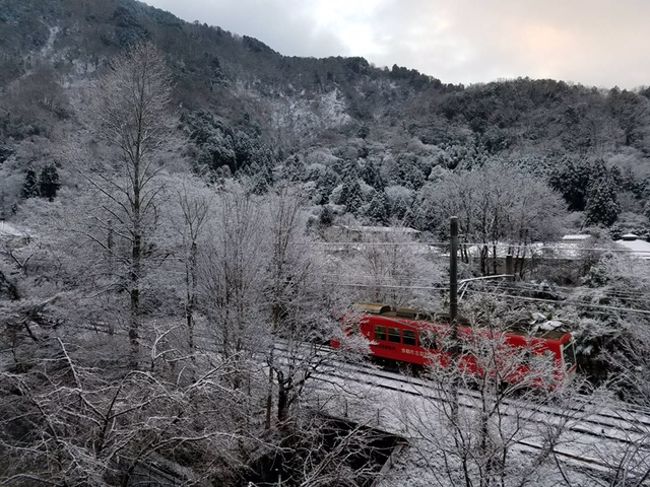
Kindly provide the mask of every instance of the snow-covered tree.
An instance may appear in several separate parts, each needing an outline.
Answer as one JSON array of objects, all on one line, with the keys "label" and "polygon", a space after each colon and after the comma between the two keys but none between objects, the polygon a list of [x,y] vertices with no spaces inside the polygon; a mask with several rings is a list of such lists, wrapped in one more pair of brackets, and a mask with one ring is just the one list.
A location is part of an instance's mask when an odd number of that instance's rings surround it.
[{"label": "snow-covered tree", "polygon": [[[506,343],[506,328],[503,318],[504,304],[481,299],[465,305],[463,312],[474,325],[469,332],[460,336],[459,343],[453,342],[449,332],[432,333],[427,340],[437,349],[432,355],[428,375],[436,384],[437,395],[426,396],[411,407],[404,405],[402,415],[406,430],[415,433],[413,453],[416,464],[424,466],[418,485],[455,486],[493,486],[558,485],[566,474],[556,468],[555,449],[570,438],[571,428],[591,413],[588,407],[583,410],[575,408],[577,383],[559,381],[557,366],[551,357],[531,353],[530,347],[514,348]],[[521,443],[540,445],[529,455],[521,455],[519,448]],[[558,412],[551,421],[539,421],[539,417],[548,414],[549,409]],[[440,361],[438,349],[448,358]],[[540,384],[555,385],[547,388]],[[526,366],[525,375],[520,372]]]},{"label": "snow-covered tree", "polygon": [[561,198],[542,181],[521,168],[498,162],[494,162],[472,170],[446,174],[437,183],[426,185],[420,193],[416,213],[420,225],[427,225],[426,230],[435,230],[445,238],[448,232],[448,221],[451,216],[457,216],[462,240],[479,243],[481,268],[483,273],[489,273],[488,256],[496,257],[498,243],[508,243],[514,255],[521,247],[533,241],[544,241],[553,239],[560,232],[560,218],[565,212]]},{"label": "snow-covered tree", "polygon": [[129,249],[125,257],[128,268],[128,292],[130,303],[130,318],[129,335],[131,351],[131,365],[137,366],[140,350],[140,332],[142,317],[142,281],[145,269],[143,262],[150,254],[147,239],[157,222],[156,205],[160,190],[156,177],[160,170],[160,158],[173,140],[173,122],[167,110],[171,93],[171,77],[162,55],[151,43],[140,43],[112,60],[111,70],[102,77],[94,94],[96,119],[91,121],[91,129],[116,151],[116,158],[109,167],[97,173],[86,175],[92,184],[105,198],[106,204],[102,206],[103,220],[97,220],[101,226],[128,242]]},{"label": "snow-covered tree", "polygon": [[[269,239],[264,294],[273,346],[268,354],[269,379],[277,391],[277,420],[283,428],[289,418],[291,406],[299,399],[306,383],[323,360],[314,344],[333,335],[333,324],[329,316],[336,295],[321,276],[325,273],[322,259],[308,240],[301,199],[293,189],[280,187],[275,189],[265,207],[267,225],[264,230]],[[273,347],[279,342],[283,344],[286,354],[283,359],[276,358]],[[266,425],[270,428],[272,399],[269,393],[267,400]]]},{"label": "snow-covered tree", "polygon": [[183,252],[181,258],[184,266],[185,300],[185,314],[187,330],[187,341],[190,354],[195,353],[195,335],[196,319],[195,315],[197,306],[199,281],[199,247],[208,222],[210,206],[210,199],[200,180],[190,179],[181,183],[181,187],[178,191],[178,202],[182,215],[182,248]]},{"label": "snow-covered tree", "polygon": [[611,182],[608,178],[601,178],[591,183],[589,187],[587,203],[585,209],[585,224],[591,226],[601,225],[610,226],[615,222],[620,212],[620,207],[617,200],[616,191]]},{"label": "snow-covered tree", "polygon": [[372,199],[368,205],[365,213],[368,218],[381,225],[388,225],[390,218],[390,207],[388,201],[384,192],[380,190],[381,191],[376,192]]},{"label": "snow-covered tree", "polygon": [[228,375],[232,387],[239,388],[245,386],[252,362],[253,354],[265,351],[269,336],[269,329],[265,320],[262,297],[264,286],[266,249],[268,242],[264,227],[264,212],[258,197],[239,184],[232,184],[215,201],[215,215],[212,226],[206,228],[206,247],[199,264],[199,282],[200,308],[207,318],[208,331],[220,354],[233,366]]},{"label": "snow-covered tree", "polygon": [[36,173],[33,169],[29,169],[26,174],[23,185],[21,191],[21,197],[25,199],[34,197],[39,196],[39,188]]},{"label": "snow-covered tree", "polygon": [[360,185],[358,179],[350,179],[343,183],[336,204],[343,205],[348,213],[354,214],[360,210],[364,200]]},{"label": "snow-covered tree", "polygon": [[419,290],[412,287],[425,287],[440,280],[442,271],[435,262],[431,262],[427,247],[415,241],[412,234],[405,227],[386,227],[385,232],[363,236],[358,245],[359,250],[354,252],[344,273],[347,281],[352,284],[356,298],[362,301],[383,303],[395,306],[421,305],[429,308],[433,306],[431,290]]}]

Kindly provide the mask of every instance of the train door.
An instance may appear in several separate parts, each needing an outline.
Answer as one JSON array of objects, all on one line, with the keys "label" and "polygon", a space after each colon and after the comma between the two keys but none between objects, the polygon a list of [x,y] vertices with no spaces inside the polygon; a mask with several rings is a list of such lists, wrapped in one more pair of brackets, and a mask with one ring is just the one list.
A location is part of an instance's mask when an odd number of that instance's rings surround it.
[{"label": "train door", "polygon": [[564,369],[569,372],[574,372],[577,366],[575,341],[572,339],[568,344],[563,345],[562,350]]}]

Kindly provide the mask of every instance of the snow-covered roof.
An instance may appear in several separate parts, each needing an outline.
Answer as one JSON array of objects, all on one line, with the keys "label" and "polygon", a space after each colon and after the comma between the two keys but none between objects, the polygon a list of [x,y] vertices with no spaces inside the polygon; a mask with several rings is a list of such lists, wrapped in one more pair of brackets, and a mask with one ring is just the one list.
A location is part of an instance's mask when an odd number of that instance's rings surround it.
[{"label": "snow-covered roof", "polygon": [[372,226],[354,226],[342,225],[341,227],[346,230],[355,232],[364,233],[396,233],[419,234],[421,231],[408,227],[394,227]]},{"label": "snow-covered roof", "polygon": [[564,241],[583,241],[588,240],[592,236],[588,234],[567,234],[562,237],[563,242]]},{"label": "snow-covered roof", "polygon": [[630,255],[641,258],[646,259],[650,259],[650,242],[641,239],[637,239],[631,240],[622,239],[616,241],[616,245],[617,244],[627,250],[630,251]]}]

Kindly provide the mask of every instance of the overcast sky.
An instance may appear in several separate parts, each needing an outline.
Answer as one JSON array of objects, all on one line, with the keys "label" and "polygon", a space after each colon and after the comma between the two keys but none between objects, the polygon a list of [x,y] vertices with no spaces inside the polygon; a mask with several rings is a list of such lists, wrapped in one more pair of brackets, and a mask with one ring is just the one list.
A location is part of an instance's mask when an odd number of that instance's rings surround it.
[{"label": "overcast sky", "polygon": [[378,66],[402,65],[436,77],[445,82],[473,83],[522,76],[559,79],[604,87],[616,86],[630,88],[650,84],[650,0],[144,0],[149,4],[167,10],[188,21],[198,20],[237,33],[256,37],[281,54],[303,56],[362,56]]}]

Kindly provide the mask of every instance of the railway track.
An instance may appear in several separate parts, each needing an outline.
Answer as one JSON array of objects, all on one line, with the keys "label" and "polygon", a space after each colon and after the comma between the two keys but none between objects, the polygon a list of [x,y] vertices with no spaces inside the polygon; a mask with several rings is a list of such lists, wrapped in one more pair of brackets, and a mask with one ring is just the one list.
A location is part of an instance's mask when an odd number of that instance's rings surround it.
[{"label": "railway track", "polygon": [[[569,419],[582,414],[581,423],[593,426],[593,430],[581,429],[581,433],[601,436],[607,433],[607,428],[616,431],[624,431],[628,434],[638,436],[630,442],[642,439],[650,439],[650,416],[644,413],[633,413],[622,408],[621,413],[603,411],[586,413],[584,412],[590,408],[599,407],[592,402],[585,400],[581,407],[563,406],[563,410],[546,405],[535,405],[533,409],[538,412]],[[433,390],[441,390],[435,384],[425,379],[421,379],[401,376],[375,368],[361,366],[357,367],[353,364],[348,363],[344,365],[339,363],[338,367],[345,367],[349,370],[367,374],[378,378],[400,382],[406,384],[429,388]],[[525,401],[514,399],[504,399],[504,404],[519,408],[532,409]],[[459,391],[459,396],[476,400],[480,399],[480,393],[466,388]],[[625,438],[619,439],[624,442],[631,443]]]},{"label": "railway track", "polygon": [[[555,448],[554,453],[558,458],[562,459],[568,464],[577,468],[594,472],[602,476],[608,475],[611,471],[611,466],[595,458],[569,451]],[[346,382],[351,380],[358,384],[365,384],[401,394],[406,394],[420,398],[427,398],[427,396],[419,392],[404,389],[385,384],[378,384],[375,382],[356,378],[351,379],[348,375],[329,373],[314,377],[325,382],[332,383],[332,377],[344,381],[339,383],[343,388]],[[524,451],[539,452],[545,450],[545,447],[531,441],[525,440],[518,440],[516,443],[523,448]],[[476,409],[476,405],[465,403],[461,403],[461,407]],[[439,400],[436,396],[428,399]],[[327,392],[327,390],[323,388],[323,391]]]},{"label": "railway track", "polygon": [[[570,418],[574,414],[585,414],[585,410],[591,408],[598,408],[599,412],[591,412],[583,421],[599,428],[610,428],[635,434],[650,435],[650,410],[641,408],[630,408],[627,404],[618,402],[613,404],[614,409],[606,410],[584,397],[580,406],[563,406],[563,410],[546,405],[535,405],[535,410],[557,416]],[[436,389],[435,383],[430,380],[384,370],[368,362],[354,362],[337,359],[333,357],[336,353],[335,349],[325,345],[319,345],[316,352],[322,356],[332,355],[331,361],[340,369],[344,368],[353,372],[357,372],[383,379],[432,389]],[[503,403],[526,409],[529,405],[524,401],[513,398],[506,398]],[[458,395],[475,399],[480,399],[480,393],[469,389],[460,389]],[[286,351],[286,345],[278,343],[275,348],[280,351]],[[596,433],[601,436],[602,431]],[[590,433],[584,430],[585,435]]]},{"label": "railway track", "polygon": [[[635,413],[632,419],[630,410],[625,410],[624,418],[614,412],[599,413],[585,413],[584,408],[595,406],[590,402],[564,412],[552,407],[544,405],[531,406],[524,401],[511,399],[504,402],[504,415],[512,414],[516,408],[529,411],[524,421],[545,425],[554,422],[558,423],[563,420],[568,420],[567,430],[575,436],[574,442],[579,441],[586,444],[606,441],[624,448],[636,448],[650,452],[650,418],[645,414]],[[343,387],[350,382],[365,385],[399,394],[404,394],[426,400],[445,401],[431,381],[381,370],[371,364],[361,364],[344,361],[331,357],[329,361],[313,374],[314,378],[322,382],[337,383]],[[584,469],[603,475],[611,474],[612,466],[598,458],[558,447],[554,449],[555,455],[575,468]],[[460,406],[464,408],[477,409],[478,392],[464,389],[459,391]],[[540,451],[545,447],[528,440],[517,441],[524,451]],[[277,355],[286,357],[287,349],[282,343],[276,346]],[[316,353],[334,355],[333,348],[322,347]]]},{"label": "railway track", "polygon": [[[601,428],[601,431],[583,431],[583,433],[597,435],[607,434],[609,429],[627,432],[631,434],[646,435],[646,440],[650,434],[650,409],[631,405],[627,403],[617,402],[610,411],[600,409],[599,413],[593,413],[583,421],[595,428]],[[334,361],[339,368],[345,368],[351,371],[361,373],[381,379],[389,380],[405,384],[431,388],[436,388],[430,380],[388,371],[381,369],[367,361],[362,363],[345,361],[332,357],[339,352],[327,345],[315,345],[310,343],[303,346],[304,349],[312,348],[321,356],[331,356],[330,360]],[[597,406],[585,396],[580,406],[569,408],[571,413],[582,414],[585,409]],[[479,393],[468,389],[462,389],[458,391],[461,396],[479,398]],[[557,416],[568,416],[565,412],[546,406],[544,412]],[[286,351],[286,343],[279,339],[276,343],[276,351]],[[506,403],[514,404],[518,407],[525,407],[522,401],[507,398]],[[87,329],[96,333],[108,333],[108,330],[96,327]],[[123,333],[115,332],[111,334],[122,335]],[[215,350],[206,350],[215,354]],[[603,433],[603,428],[607,428]]]},{"label": "railway track", "polygon": [[[340,360],[338,351],[326,345],[301,344],[303,350],[318,354],[319,358],[328,359],[326,363],[312,376],[321,382],[352,382],[382,389],[396,393],[437,401],[445,400],[436,393],[436,388],[430,380],[383,370],[368,362],[362,363]],[[624,446],[637,446],[650,451],[650,410],[631,406],[625,403],[617,403],[615,409],[591,414],[582,417],[579,424],[572,425],[570,429],[572,433],[596,439],[610,441]],[[589,458],[582,454],[562,449],[556,449],[554,453],[572,467],[598,473],[604,476],[611,472],[611,466],[597,458]],[[531,416],[527,420],[538,423],[547,424],[549,418],[583,413],[585,408],[595,406],[585,397],[581,405],[563,412],[548,406],[540,407],[536,406],[539,417]],[[458,394],[463,408],[476,408],[475,402],[479,397],[479,393],[468,389],[461,389]],[[544,447],[531,441],[523,440],[518,442],[523,451],[539,451]],[[279,357],[287,353],[287,345],[278,340],[275,349]],[[510,399],[503,404],[521,408],[526,408],[525,401]],[[107,333],[102,329],[92,328],[95,333]],[[204,349],[205,352],[216,353],[216,350]]]}]

